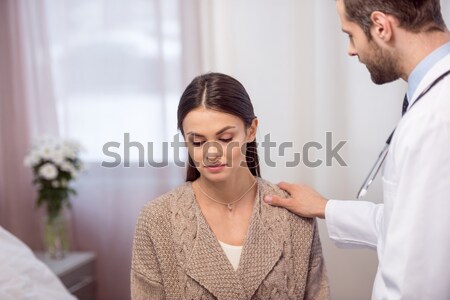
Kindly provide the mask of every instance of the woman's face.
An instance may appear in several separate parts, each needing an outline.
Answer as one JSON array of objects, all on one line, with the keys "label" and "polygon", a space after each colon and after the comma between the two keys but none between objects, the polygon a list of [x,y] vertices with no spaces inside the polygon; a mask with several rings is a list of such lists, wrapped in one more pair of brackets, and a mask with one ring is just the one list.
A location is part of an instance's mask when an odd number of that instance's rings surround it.
[{"label": "woman's face", "polygon": [[184,137],[188,145],[189,154],[201,175],[207,179],[213,181],[223,181],[243,169],[247,169],[246,162],[246,143],[253,141],[255,139],[257,124],[257,119],[254,119],[252,125],[246,129],[244,123],[240,118],[233,115],[209,109],[202,107],[193,110],[187,114],[183,122],[183,127]]}]

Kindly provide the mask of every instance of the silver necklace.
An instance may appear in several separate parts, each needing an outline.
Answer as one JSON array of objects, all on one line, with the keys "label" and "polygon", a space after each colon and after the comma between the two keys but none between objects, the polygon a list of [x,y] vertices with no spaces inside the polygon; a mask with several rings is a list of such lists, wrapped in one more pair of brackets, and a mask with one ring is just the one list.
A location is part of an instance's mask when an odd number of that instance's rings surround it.
[{"label": "silver necklace", "polygon": [[246,192],[236,200],[232,202],[228,203],[225,203],[217,200],[210,196],[204,191],[200,185],[199,181],[198,184],[198,186],[201,192],[207,197],[211,200],[219,204],[227,206],[227,207],[230,212],[232,211],[233,207],[232,205],[238,202],[244,198],[250,191],[253,188],[257,182],[257,180],[254,181],[254,182]]}]

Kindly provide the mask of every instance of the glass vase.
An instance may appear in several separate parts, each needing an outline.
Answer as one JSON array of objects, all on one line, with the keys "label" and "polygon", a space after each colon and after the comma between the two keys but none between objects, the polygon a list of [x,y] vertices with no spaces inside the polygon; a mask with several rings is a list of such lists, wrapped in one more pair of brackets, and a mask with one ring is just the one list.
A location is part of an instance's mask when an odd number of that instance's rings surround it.
[{"label": "glass vase", "polygon": [[47,215],[45,219],[44,232],[44,241],[46,253],[49,258],[54,259],[62,259],[65,255],[69,249],[69,242],[67,220],[66,215],[59,211],[56,215]]}]

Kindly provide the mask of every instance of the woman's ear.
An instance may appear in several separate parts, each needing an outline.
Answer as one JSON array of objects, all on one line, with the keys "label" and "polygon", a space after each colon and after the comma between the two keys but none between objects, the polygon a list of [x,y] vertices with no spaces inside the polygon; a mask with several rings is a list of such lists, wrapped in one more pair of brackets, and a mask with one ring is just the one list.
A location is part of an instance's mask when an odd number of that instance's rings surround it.
[{"label": "woman's ear", "polygon": [[253,142],[256,138],[257,129],[258,125],[258,119],[255,117],[252,121],[251,125],[247,128],[247,136],[246,141],[249,142]]}]

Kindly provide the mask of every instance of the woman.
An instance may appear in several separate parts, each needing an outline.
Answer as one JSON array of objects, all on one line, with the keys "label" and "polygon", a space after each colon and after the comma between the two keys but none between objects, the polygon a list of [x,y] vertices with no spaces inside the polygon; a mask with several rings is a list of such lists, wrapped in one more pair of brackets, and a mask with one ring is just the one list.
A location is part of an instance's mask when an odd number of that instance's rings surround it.
[{"label": "woman", "polygon": [[149,203],[142,210],[137,225],[134,243],[131,276],[132,299],[221,299],[225,300],[256,299],[325,299],[329,297],[328,285],[316,222],[312,219],[300,218],[283,209],[267,205],[262,200],[266,194],[286,195],[276,186],[260,178],[260,173],[255,139],[258,123],[249,97],[243,86],[236,80],[224,74],[212,73],[195,78],[186,89],[181,98],[178,109],[178,126],[188,145],[189,159],[186,183]]}]

